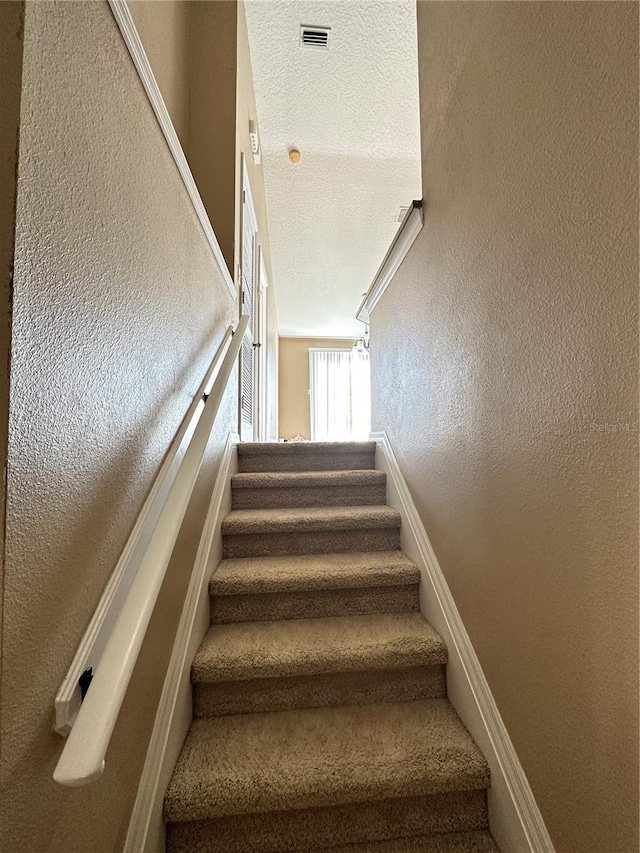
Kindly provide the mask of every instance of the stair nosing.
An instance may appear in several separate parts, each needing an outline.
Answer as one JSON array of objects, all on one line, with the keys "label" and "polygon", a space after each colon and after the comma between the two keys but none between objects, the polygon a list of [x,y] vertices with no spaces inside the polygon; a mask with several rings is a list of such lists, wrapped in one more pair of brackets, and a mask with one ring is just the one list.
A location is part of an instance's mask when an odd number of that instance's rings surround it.
[{"label": "stair nosing", "polygon": [[209,584],[209,594],[211,598],[229,598],[237,596],[255,596],[293,593],[291,594],[325,592],[338,592],[353,590],[368,590],[402,588],[420,585],[419,570],[416,575],[407,573],[394,578],[389,578],[387,582],[381,579],[374,583],[359,582],[365,578],[350,578],[348,583],[331,583],[313,585],[309,583],[304,586],[301,581],[298,585],[286,585],[275,581],[267,586],[248,586],[231,589],[223,586],[218,586],[216,580],[212,577]]},{"label": "stair nosing", "polygon": [[[165,819],[175,823],[233,815],[341,805],[389,798],[486,789],[490,783],[489,765],[447,699],[429,699],[412,702],[265,712],[198,719],[192,724],[165,798]],[[410,751],[406,744],[415,742],[414,729],[422,733],[421,746]],[[357,774],[344,772],[347,765],[357,768]],[[304,763],[297,760],[297,753],[305,757]],[[259,754],[263,762],[254,761]]]},{"label": "stair nosing", "polygon": [[[444,639],[417,613],[367,614],[352,616],[314,617],[292,620],[272,620],[215,624],[211,625],[191,665],[191,683],[216,683],[337,673],[413,668],[417,666],[444,665],[448,660],[448,651]],[[275,631],[277,636],[278,627],[284,633],[285,643],[280,660],[277,652],[271,660],[262,654],[266,638]],[[215,645],[229,641],[238,655],[219,653],[216,660]],[[322,634],[336,629],[344,631],[332,644],[328,641],[322,642]],[[401,627],[393,639],[394,647],[384,633],[395,624]],[[382,638],[379,647],[369,639],[373,630]],[[358,638],[358,629],[365,631],[359,638],[364,647],[354,646],[353,640]],[[294,643],[293,650],[285,645],[287,640]],[[404,637],[408,648],[401,648]],[[254,650],[259,662],[251,654]]]},{"label": "stair nosing", "polygon": [[231,480],[232,489],[271,489],[298,488],[330,488],[339,485],[343,487],[370,486],[380,486],[386,483],[386,473],[374,469],[347,469],[343,470],[293,471],[241,472],[232,475]]},{"label": "stair nosing", "polygon": [[357,455],[374,454],[376,446],[375,442],[368,441],[366,442],[253,442],[240,442],[237,446],[237,454],[246,456],[300,454],[308,453],[309,455],[330,454],[328,453]]},{"label": "stair nosing", "polygon": [[474,850],[476,849],[478,840],[482,842],[483,850],[499,853],[493,837],[488,829],[475,829],[440,832],[435,834],[397,836],[372,842],[357,842],[328,847],[316,848],[306,851],[306,853],[377,853],[388,853],[397,849],[400,844],[405,851],[414,851],[418,853],[426,849],[423,845],[427,842],[432,842],[434,838],[447,842],[462,842],[464,847],[455,846],[458,852],[470,850],[469,843],[474,842]]},{"label": "stair nosing", "polygon": [[[256,595],[282,592],[311,592],[324,590],[363,589],[380,587],[409,586],[419,584],[421,575],[418,566],[399,550],[392,552],[361,552],[312,555],[289,555],[282,557],[240,557],[223,559],[214,570],[209,582],[209,596]],[[292,568],[290,572],[270,575],[269,569],[288,565]],[[305,563],[311,563],[315,574],[305,568]],[[345,559],[348,565],[344,567]]]},{"label": "stair nosing", "polygon": [[[316,810],[296,810],[277,814],[289,831],[285,830],[282,846],[278,845],[277,851],[292,853],[329,853],[350,844],[373,844],[392,840],[402,837],[430,837],[459,832],[476,832],[488,831],[488,821],[485,789],[427,795],[423,797],[395,798],[383,800],[344,804]],[[265,815],[254,813],[207,819],[201,821],[169,824],[171,831],[199,827],[216,834],[224,827],[231,830],[235,837],[246,828],[254,843],[250,845],[251,853],[267,853],[255,836],[256,825],[263,823]],[[425,805],[435,817],[426,800],[435,806],[437,813],[443,805],[446,809],[452,805],[450,797],[456,799],[462,795],[466,801],[469,794],[472,799],[463,805],[464,811],[471,810],[470,821],[463,816],[460,825],[453,829],[445,826],[434,826],[431,830],[422,820],[417,826],[411,822],[408,827],[404,826],[407,806],[411,812],[418,808],[424,816]],[[309,825],[307,818],[317,825],[319,819],[325,828],[327,819],[333,822],[337,816],[339,822],[337,836],[330,832],[316,840],[325,842],[317,849],[307,831]],[[352,822],[355,810],[370,817],[374,816],[377,826],[370,835],[369,829],[352,832]],[[390,812],[394,815],[396,807],[399,807],[401,827],[407,830],[398,834],[395,827],[389,822]],[[234,844],[231,853],[249,853],[249,846]],[[292,828],[294,835],[298,835],[298,843],[293,847]],[[269,853],[276,853],[276,846],[269,844]],[[222,853],[222,845],[215,846],[215,853]],[[258,830],[258,836],[266,841],[266,835]],[[379,806],[386,814],[387,820],[379,813]],[[483,802],[478,809],[478,799]],[[272,834],[267,832],[270,841]]]},{"label": "stair nosing", "polygon": [[223,536],[281,533],[294,532],[300,533],[314,531],[320,532],[342,530],[395,529],[400,528],[401,518],[398,512],[384,504],[374,505],[335,507],[306,507],[232,510],[223,520],[221,530]]}]

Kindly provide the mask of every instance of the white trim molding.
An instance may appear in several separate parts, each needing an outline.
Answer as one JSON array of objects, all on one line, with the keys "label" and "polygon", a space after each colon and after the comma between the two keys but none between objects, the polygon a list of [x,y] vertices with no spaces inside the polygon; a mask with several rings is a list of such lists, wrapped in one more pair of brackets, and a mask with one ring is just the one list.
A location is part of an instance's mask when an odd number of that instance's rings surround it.
[{"label": "white trim molding", "polygon": [[371,313],[387,288],[423,227],[423,202],[419,200],[414,200],[405,215],[395,237],[357,311],[356,318],[364,323],[369,323]]},{"label": "white trim molding", "polygon": [[192,719],[192,692],[190,674],[192,660],[210,626],[210,605],[208,585],[211,574],[222,558],[221,521],[231,508],[231,477],[237,470],[237,452],[238,434],[229,433],[220,463],[173,647],[124,846],[122,853],[165,853],[165,829],[162,815],[164,796]]},{"label": "white trim molding", "polygon": [[235,300],[238,295],[238,290],[229,271],[209,218],[203,203],[165,103],[129,9],[126,0],[108,0],[110,7],[159,124],[177,167],[204,233],[231,296]]},{"label": "white trim molding", "polygon": [[370,437],[376,444],[376,468],[387,473],[387,503],[401,514],[401,548],[418,566],[421,572],[420,611],[445,640],[450,655],[447,670],[447,690],[449,699],[483,752],[490,766],[492,780],[488,795],[490,828],[502,853],[554,853],[554,848],[533,794],[502,719],[478,659],[399,466],[386,432],[374,432]]}]

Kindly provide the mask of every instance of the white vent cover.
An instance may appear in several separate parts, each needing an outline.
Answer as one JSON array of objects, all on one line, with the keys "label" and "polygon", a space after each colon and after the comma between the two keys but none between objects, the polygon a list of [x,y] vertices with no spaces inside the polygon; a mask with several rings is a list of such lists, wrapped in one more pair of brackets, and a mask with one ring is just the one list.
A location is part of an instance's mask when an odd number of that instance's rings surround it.
[{"label": "white vent cover", "polygon": [[325,50],[329,49],[329,41],[331,28],[327,27],[318,27],[301,25],[300,34],[300,43],[302,47]]}]

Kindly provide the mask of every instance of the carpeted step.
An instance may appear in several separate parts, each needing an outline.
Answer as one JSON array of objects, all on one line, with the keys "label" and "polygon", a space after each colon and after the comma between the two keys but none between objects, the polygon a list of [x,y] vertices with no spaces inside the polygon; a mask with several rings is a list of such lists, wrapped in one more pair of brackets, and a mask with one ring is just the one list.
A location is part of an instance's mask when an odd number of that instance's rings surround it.
[{"label": "carpeted step", "polygon": [[196,717],[233,713],[379,702],[395,702],[444,696],[447,650],[444,641],[418,613],[412,614],[389,614],[217,625],[211,627],[193,661],[191,673],[194,686],[194,713]]},{"label": "carpeted step", "polygon": [[375,470],[341,470],[337,471],[312,471],[243,473],[232,476],[232,509],[238,509],[325,506],[348,506],[384,504],[386,500],[386,473]]},{"label": "carpeted step", "polygon": [[419,592],[417,583],[411,586],[407,585],[330,590],[265,594],[246,596],[215,597],[211,602],[211,620],[212,624],[252,621],[305,618],[381,613],[400,613],[413,612],[419,610]]},{"label": "carpeted step", "polygon": [[299,853],[500,853],[489,831],[472,832],[450,833],[417,837],[417,836],[389,841],[360,844],[351,844],[344,846],[326,848],[317,848],[311,851],[305,850]]},{"label": "carpeted step", "polygon": [[165,816],[168,821],[195,821],[236,814],[316,808],[380,799],[415,796],[487,788],[490,774],[483,756],[445,698],[405,703],[327,708],[240,715],[195,720],[186,739],[165,799]]},{"label": "carpeted step", "polygon": [[174,823],[167,826],[167,853],[302,853],[308,853],[319,844],[330,853],[332,847],[355,843],[364,844],[366,849],[374,849],[373,845],[384,840],[429,834],[483,832],[488,826],[486,790],[467,790],[415,797],[390,799],[314,809],[224,817],[202,821]]},{"label": "carpeted step", "polygon": [[235,510],[228,514],[222,523],[223,553],[224,558],[235,557],[274,556],[292,554],[309,554],[366,551],[398,550],[400,546],[400,514],[387,506],[358,506],[354,507],[319,507],[252,510]]},{"label": "carpeted step", "polygon": [[192,664],[194,718],[165,797],[168,853],[448,853],[497,853],[488,830],[486,790],[490,782],[488,765],[446,698],[446,644],[419,614],[419,570],[400,550],[400,515],[385,504],[386,475],[374,470],[375,443],[250,443],[238,445],[238,474],[232,478],[233,509],[222,523],[223,560],[209,582],[212,625]]},{"label": "carpeted step", "polygon": [[349,672],[447,663],[446,644],[419,613],[411,614],[387,614],[215,625],[211,627],[191,666],[193,682],[311,675],[329,672]]},{"label": "carpeted step", "polygon": [[223,596],[306,591],[390,586],[418,583],[420,578],[419,569],[401,550],[343,553],[226,559],[219,564],[210,580],[210,594]]},{"label": "carpeted step", "polygon": [[299,676],[224,682],[198,683],[193,685],[193,713],[195,718],[296,709],[394,702],[403,702],[442,697],[446,696],[446,682],[445,665],[435,665],[355,672],[341,672],[309,676]]},{"label": "carpeted step", "polygon": [[352,615],[371,613],[413,612],[419,609],[419,568],[400,551],[382,551],[312,555],[245,558],[222,560],[210,580],[211,612],[212,623]]},{"label": "carpeted step", "polygon": [[372,469],[375,467],[375,442],[283,442],[255,443],[240,443],[237,447],[239,472],[307,471],[320,470],[326,471]]}]

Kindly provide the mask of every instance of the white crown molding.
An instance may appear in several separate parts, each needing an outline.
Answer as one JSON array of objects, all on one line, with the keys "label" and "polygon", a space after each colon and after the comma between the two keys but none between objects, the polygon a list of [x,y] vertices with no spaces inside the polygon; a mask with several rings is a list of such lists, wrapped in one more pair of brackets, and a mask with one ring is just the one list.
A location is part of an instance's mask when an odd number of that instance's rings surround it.
[{"label": "white crown molding", "polygon": [[422,201],[413,201],[407,212],[381,265],[356,313],[356,318],[364,323],[369,323],[371,313],[384,293],[413,244],[423,226]]},{"label": "white crown molding", "polygon": [[239,294],[231,276],[195,182],[176,132],[129,9],[126,0],[108,0],[111,9],[162,131],[175,162],[204,233],[231,296],[235,300]]},{"label": "white crown molding", "polygon": [[190,678],[191,662],[210,625],[210,604],[208,586],[210,575],[222,558],[221,521],[231,508],[231,475],[237,471],[237,451],[238,435],[229,433],[220,463],[173,647],[124,846],[123,853],[156,853],[165,849],[162,813],[164,796],[192,719],[192,690]]},{"label": "white crown molding", "polygon": [[492,781],[488,796],[491,831],[503,853],[554,853],[554,848],[531,789],[500,714],[483,671],[399,466],[386,432],[374,432],[370,437],[376,444],[376,468],[387,473],[387,503],[399,512],[402,518],[401,539],[402,549],[421,569],[421,612],[446,641],[449,652],[449,662],[447,666],[447,687],[449,699],[482,750],[490,766]]}]

